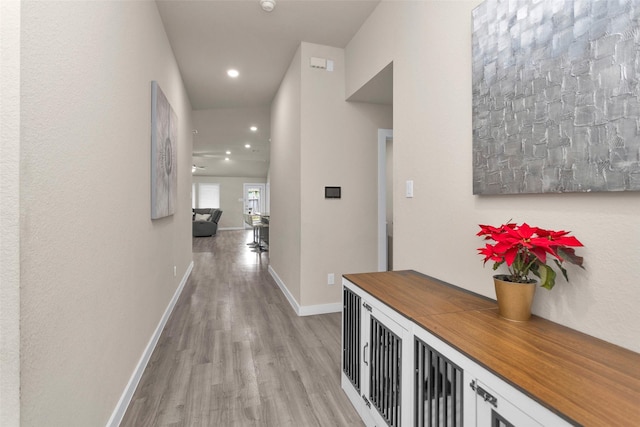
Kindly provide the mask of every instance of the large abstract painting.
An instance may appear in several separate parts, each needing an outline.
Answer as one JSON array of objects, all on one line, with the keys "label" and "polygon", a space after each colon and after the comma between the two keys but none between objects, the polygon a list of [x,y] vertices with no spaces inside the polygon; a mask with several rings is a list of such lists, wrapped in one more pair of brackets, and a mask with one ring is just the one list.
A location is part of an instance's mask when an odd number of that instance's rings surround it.
[{"label": "large abstract painting", "polygon": [[473,194],[497,194],[606,191],[639,191],[640,184],[640,0],[486,0],[473,11]]},{"label": "large abstract painting", "polygon": [[157,219],[174,214],[175,210],[177,191],[177,170],[176,166],[177,146],[177,117],[163,92],[156,81],[152,81],[151,124],[151,219]]}]

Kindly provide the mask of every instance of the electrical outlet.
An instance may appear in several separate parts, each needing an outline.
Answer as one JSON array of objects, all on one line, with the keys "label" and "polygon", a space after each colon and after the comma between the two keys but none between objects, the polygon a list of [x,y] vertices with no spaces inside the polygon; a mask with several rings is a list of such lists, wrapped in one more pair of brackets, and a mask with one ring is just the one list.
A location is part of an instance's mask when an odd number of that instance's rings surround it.
[{"label": "electrical outlet", "polygon": [[335,283],[335,278],[333,273],[329,273],[328,276],[327,281],[328,285],[334,285]]}]

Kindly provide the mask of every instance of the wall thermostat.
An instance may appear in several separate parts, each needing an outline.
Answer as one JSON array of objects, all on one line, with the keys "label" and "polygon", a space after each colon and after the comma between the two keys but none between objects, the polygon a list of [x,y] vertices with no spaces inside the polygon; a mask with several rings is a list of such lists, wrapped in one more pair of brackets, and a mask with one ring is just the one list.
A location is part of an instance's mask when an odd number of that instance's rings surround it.
[{"label": "wall thermostat", "polygon": [[325,198],[328,199],[340,199],[341,197],[341,187],[325,187]]}]

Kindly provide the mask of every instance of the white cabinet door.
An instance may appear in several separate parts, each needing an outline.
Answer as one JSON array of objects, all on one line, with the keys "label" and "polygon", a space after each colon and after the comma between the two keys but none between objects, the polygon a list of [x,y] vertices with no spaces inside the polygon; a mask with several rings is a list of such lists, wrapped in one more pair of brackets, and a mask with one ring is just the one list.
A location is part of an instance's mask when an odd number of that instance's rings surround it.
[{"label": "white cabinet door", "polygon": [[403,328],[381,311],[365,302],[363,329],[363,360],[364,366],[362,378],[363,397],[367,405],[370,405],[374,425],[381,426],[399,427],[405,422],[403,414],[403,375],[407,374],[403,370],[411,367],[402,365],[406,350],[404,346],[408,337],[407,330]]},{"label": "white cabinet door", "polygon": [[407,329],[411,322],[369,294],[343,279],[342,371],[341,376],[343,389],[367,426],[389,427],[412,426],[413,420],[412,410],[413,362],[412,348],[413,336]]},{"label": "white cabinet door", "polygon": [[367,338],[362,335],[363,312],[361,295],[345,283],[343,290],[342,331],[342,351],[341,382],[343,390],[363,420],[367,417],[370,410],[365,404],[361,395],[362,390],[363,340]]},{"label": "white cabinet door", "polygon": [[424,341],[416,337],[414,342],[415,370],[414,392],[415,416],[415,427],[441,426],[452,427],[463,427],[463,407],[465,387],[463,370]]},{"label": "white cabinet door", "polygon": [[476,393],[476,405],[477,427],[542,427],[542,425],[519,409],[513,404],[483,383],[475,379],[472,383]]}]

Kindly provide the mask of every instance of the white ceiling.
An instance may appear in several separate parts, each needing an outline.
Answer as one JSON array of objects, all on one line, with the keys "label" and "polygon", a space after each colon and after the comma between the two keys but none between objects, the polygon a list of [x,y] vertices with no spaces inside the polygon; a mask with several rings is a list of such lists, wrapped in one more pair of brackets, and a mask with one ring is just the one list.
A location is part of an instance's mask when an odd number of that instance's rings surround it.
[{"label": "white ceiling", "polygon": [[[284,75],[301,41],[344,48],[377,5],[380,0],[276,0],[276,9],[269,13],[262,10],[258,0],[215,0],[201,1],[179,0],[157,0],[158,9],[183,78],[194,113],[194,125],[198,132],[194,137],[194,164],[206,167],[197,171],[197,175],[232,176],[266,176],[269,157],[269,107]],[[228,68],[236,68],[241,73],[237,79],[231,79],[225,74]],[[228,162],[222,157],[227,149],[232,151]],[[258,133],[248,131],[251,124],[259,127]],[[251,143],[252,149],[244,149],[244,143]],[[357,101],[367,100],[365,92]]]}]

